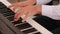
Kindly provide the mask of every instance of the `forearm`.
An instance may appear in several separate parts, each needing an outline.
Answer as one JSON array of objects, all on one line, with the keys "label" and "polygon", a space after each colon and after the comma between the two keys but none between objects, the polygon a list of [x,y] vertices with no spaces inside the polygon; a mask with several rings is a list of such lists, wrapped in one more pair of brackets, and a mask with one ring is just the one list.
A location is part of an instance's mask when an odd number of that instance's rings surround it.
[{"label": "forearm", "polygon": [[23,6],[32,5],[36,3],[36,0],[25,0],[27,1],[19,2],[20,6]]},{"label": "forearm", "polygon": [[36,3],[36,0],[28,0],[30,5],[31,3],[32,5]]},{"label": "forearm", "polygon": [[42,12],[42,5],[35,5],[36,7],[37,12],[38,10],[38,14],[41,14]]}]

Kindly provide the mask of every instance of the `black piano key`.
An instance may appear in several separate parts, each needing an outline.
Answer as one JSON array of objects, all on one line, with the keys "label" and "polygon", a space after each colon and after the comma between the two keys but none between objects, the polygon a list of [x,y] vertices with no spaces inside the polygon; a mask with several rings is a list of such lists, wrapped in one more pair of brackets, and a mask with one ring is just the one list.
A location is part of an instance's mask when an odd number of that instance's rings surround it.
[{"label": "black piano key", "polygon": [[14,21],[14,16],[13,15],[6,18],[9,20],[10,21]]},{"label": "black piano key", "polygon": [[7,11],[7,12],[11,12],[11,13],[15,14],[11,9],[7,8],[6,7]]},{"label": "black piano key", "polygon": [[55,21],[52,19],[48,17],[39,15],[39,16],[33,19],[34,20],[41,25],[50,31],[51,31],[57,28],[59,26],[57,26]]},{"label": "black piano key", "polygon": [[[5,7],[4,8],[3,7],[0,7],[0,8],[3,8],[3,9],[0,9],[0,13],[2,13],[4,16],[7,16],[6,18],[9,17],[8,19],[9,21],[11,20],[12,21],[14,16],[11,15],[15,13],[11,11],[13,11],[6,7],[6,8]],[[5,6],[5,5],[4,5]],[[10,16],[10,17],[9,17]],[[19,21],[20,22],[20,21]],[[16,23],[17,23],[17,22]]]},{"label": "black piano key", "polygon": [[31,28],[33,29],[29,29],[22,32],[26,33],[29,33],[37,31],[35,28]]},{"label": "black piano key", "polygon": [[8,8],[3,8],[5,9],[0,9],[0,13],[4,14],[5,13],[10,13],[14,14],[14,12]]},{"label": "black piano key", "polygon": [[33,34],[42,34],[39,32],[35,33]]},{"label": "black piano key", "polygon": [[16,24],[18,24],[22,23],[22,18],[21,18],[17,21],[11,22],[15,25]]},{"label": "black piano key", "polygon": [[[4,16],[11,16],[15,14],[13,12],[9,12],[9,10],[7,13],[7,11],[4,13],[2,12]],[[7,8],[7,10],[8,10],[8,9]]]},{"label": "black piano key", "polygon": [[0,13],[2,13],[2,14],[7,12],[7,11],[6,7],[5,9],[0,9]]},{"label": "black piano key", "polygon": [[12,17],[12,14],[2,14],[6,17],[11,15]]},{"label": "black piano key", "polygon": [[6,8],[6,7],[1,1],[0,4],[0,9]]},{"label": "black piano key", "polygon": [[31,27],[33,26],[29,25],[31,24],[26,23],[16,26],[17,28],[21,30],[24,29]]}]

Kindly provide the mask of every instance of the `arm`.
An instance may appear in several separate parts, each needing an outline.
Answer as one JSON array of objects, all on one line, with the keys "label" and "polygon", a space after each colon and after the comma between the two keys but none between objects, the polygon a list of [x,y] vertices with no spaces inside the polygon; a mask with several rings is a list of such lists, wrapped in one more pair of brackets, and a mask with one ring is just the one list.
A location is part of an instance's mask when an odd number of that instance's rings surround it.
[{"label": "arm", "polygon": [[[28,1],[19,2],[20,5],[23,6],[32,5],[36,3],[36,0],[26,0]],[[16,0],[16,1],[17,1],[18,0]]]},{"label": "arm", "polygon": [[[32,4],[36,3],[36,0],[26,0],[28,1],[32,3]],[[19,0],[16,0],[17,3]]]}]

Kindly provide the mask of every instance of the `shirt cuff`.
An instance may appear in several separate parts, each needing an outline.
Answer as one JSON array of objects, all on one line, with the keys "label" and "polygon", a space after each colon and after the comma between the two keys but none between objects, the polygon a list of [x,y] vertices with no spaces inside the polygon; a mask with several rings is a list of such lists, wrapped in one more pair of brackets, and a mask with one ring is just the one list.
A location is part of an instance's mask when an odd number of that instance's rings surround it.
[{"label": "shirt cuff", "polygon": [[43,5],[48,3],[52,1],[53,0],[36,0],[36,4],[39,4]]},{"label": "shirt cuff", "polygon": [[51,17],[53,13],[53,6],[43,5],[42,6],[42,15],[46,16]]}]

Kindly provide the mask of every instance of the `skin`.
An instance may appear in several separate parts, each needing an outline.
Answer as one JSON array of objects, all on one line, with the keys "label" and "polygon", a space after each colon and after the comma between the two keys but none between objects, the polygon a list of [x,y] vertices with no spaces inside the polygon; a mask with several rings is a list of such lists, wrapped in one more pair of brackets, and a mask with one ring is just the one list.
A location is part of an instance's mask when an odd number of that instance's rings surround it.
[{"label": "skin", "polygon": [[18,0],[15,0],[17,1],[10,6],[9,7],[10,9],[12,6],[14,11],[17,7],[24,7],[30,5],[34,5],[36,2],[36,0],[29,0],[21,2],[18,2]]},{"label": "skin", "polygon": [[[22,15],[26,15],[25,16],[22,21],[22,22],[26,21],[27,18],[33,15],[37,14],[41,14],[42,8],[42,6],[40,5],[32,5],[35,4],[36,0],[28,0],[20,3],[19,2],[15,3],[8,7],[11,7],[9,8],[14,7],[13,9],[15,10],[17,7],[23,7],[15,13],[14,18],[15,21],[19,20],[19,19]],[[23,4],[22,5],[22,3],[23,3]]]}]

